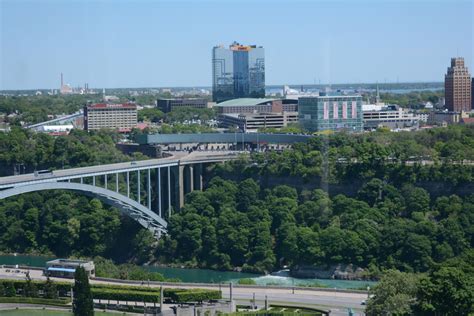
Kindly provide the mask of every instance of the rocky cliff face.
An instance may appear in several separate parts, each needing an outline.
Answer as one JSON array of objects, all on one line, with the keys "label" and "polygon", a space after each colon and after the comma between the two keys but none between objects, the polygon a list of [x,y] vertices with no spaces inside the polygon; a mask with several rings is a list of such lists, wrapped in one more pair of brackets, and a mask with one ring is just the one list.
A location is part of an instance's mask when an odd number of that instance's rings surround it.
[{"label": "rocky cliff face", "polygon": [[343,265],[345,264],[337,264],[324,267],[320,266],[296,266],[290,270],[290,274],[292,277],[303,278],[310,278],[331,279],[354,280],[363,280],[367,278],[367,274],[365,270],[359,267],[357,267],[351,264]]}]

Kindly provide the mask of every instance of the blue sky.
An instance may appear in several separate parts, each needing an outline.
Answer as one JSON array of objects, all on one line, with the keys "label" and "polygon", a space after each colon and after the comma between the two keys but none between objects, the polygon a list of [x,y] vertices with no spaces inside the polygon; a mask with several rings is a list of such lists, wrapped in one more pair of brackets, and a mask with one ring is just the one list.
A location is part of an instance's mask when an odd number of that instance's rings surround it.
[{"label": "blue sky", "polygon": [[0,89],[59,88],[60,72],[64,73],[65,81],[75,86],[87,83],[93,88],[132,87],[209,86],[211,82],[211,48],[217,44],[229,45],[234,40],[244,44],[264,45],[266,52],[266,85],[316,83],[441,81],[451,58],[456,55],[464,56],[472,74],[474,65],[473,21],[474,15],[473,1],[449,0],[355,1],[266,0],[140,1],[96,1],[0,0]]}]

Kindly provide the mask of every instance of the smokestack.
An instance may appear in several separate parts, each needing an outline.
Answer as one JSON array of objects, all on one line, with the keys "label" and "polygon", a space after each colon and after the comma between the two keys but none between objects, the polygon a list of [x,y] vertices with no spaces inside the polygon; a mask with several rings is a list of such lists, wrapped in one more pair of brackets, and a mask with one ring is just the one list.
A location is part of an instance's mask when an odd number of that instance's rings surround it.
[{"label": "smokestack", "polygon": [[63,73],[61,73],[61,89],[63,85]]}]

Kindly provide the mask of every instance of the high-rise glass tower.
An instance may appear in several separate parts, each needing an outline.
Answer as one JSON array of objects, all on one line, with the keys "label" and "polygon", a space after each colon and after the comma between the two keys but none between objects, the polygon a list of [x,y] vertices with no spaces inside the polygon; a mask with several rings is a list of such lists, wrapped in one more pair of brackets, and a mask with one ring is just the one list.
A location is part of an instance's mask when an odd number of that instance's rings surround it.
[{"label": "high-rise glass tower", "polygon": [[212,58],[213,72],[213,101],[220,102],[235,98],[249,97],[253,97],[257,98],[265,96],[265,73],[264,48],[255,45],[247,46],[234,42],[228,49],[222,46],[217,46],[213,48]]}]

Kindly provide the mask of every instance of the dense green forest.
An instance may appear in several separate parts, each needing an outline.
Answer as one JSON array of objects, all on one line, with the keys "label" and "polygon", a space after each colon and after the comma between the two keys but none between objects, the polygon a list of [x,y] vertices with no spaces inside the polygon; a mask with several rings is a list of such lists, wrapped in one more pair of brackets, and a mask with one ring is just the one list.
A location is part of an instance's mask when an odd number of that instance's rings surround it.
[{"label": "dense green forest", "polygon": [[151,234],[140,226],[130,218],[122,217],[117,210],[105,206],[98,200],[62,191],[47,191],[21,195],[4,201],[0,201],[0,252],[17,252],[22,253],[53,254],[60,257],[92,257],[97,255],[112,258],[118,262],[130,261],[135,262],[146,262],[150,257],[150,246],[154,240]]},{"label": "dense green forest", "polygon": [[394,133],[383,131],[359,134],[340,133],[312,138],[306,143],[294,144],[292,149],[281,152],[271,151],[253,154],[251,160],[245,158],[237,162],[217,166],[215,171],[217,175],[240,175],[244,177],[269,176],[276,176],[285,178],[294,177],[302,183],[318,180],[329,183],[338,183],[360,181],[366,182],[375,177],[393,183],[400,185],[407,182],[413,183],[423,181],[439,181],[457,185],[474,182],[474,169],[472,163],[474,159],[474,126],[470,126],[451,126],[447,128],[438,128],[414,132],[404,132]]},{"label": "dense green forest", "polygon": [[[211,179],[204,192],[193,192],[186,197],[186,205],[170,219],[169,235],[156,245],[147,231],[96,200],[65,192],[47,192],[27,194],[0,202],[0,251],[53,253],[59,256],[104,256],[120,261],[143,262],[156,261],[222,269],[240,267],[248,271],[270,271],[286,265],[322,265],[349,263],[365,268],[368,275],[377,276],[382,270],[393,268],[411,272],[430,271],[450,260],[461,262],[472,251],[474,227],[474,191],[456,195],[446,191],[441,194],[431,194],[419,183],[440,181],[461,189],[473,184],[474,167],[467,162],[474,157],[474,128],[465,125],[410,133],[394,133],[378,132],[359,135],[339,134],[316,137],[306,144],[296,144],[293,149],[276,152],[257,153],[248,158],[209,169]],[[12,165],[20,163],[39,168],[58,168],[130,160],[115,148],[116,134],[108,132],[89,133],[74,131],[68,136],[53,137],[14,128],[10,133],[0,134],[0,161],[3,174],[11,174]],[[261,182],[268,174],[288,180],[295,177],[301,184],[315,182],[323,185],[318,188],[297,190],[293,187]],[[358,184],[354,194],[328,194],[323,183],[343,183],[348,187]],[[238,180],[224,179],[225,175],[238,175]],[[426,166],[421,161],[430,161]]]},{"label": "dense green forest", "polygon": [[0,113],[7,114],[17,113],[17,116],[9,120],[12,125],[19,125],[21,121],[28,124],[32,124],[48,120],[48,115],[72,114],[82,108],[88,101],[97,102],[101,100],[102,96],[100,95],[67,95],[69,96],[60,95],[56,96],[30,96],[26,97],[22,96],[0,96]]},{"label": "dense green forest", "polygon": [[251,178],[237,183],[217,177],[210,181],[208,188],[203,192],[193,192],[187,196],[185,207],[171,218],[168,236],[160,241],[159,258],[171,262],[183,262],[193,266],[228,269],[238,266],[248,271],[267,272],[285,265],[294,266],[304,264],[323,266],[340,263],[351,263],[367,269],[371,275],[378,275],[381,270],[394,268],[406,271],[425,272],[450,259],[461,256],[472,250],[474,242],[474,194],[462,198],[456,195],[433,198],[423,189],[409,184],[397,188],[378,179],[372,179],[359,192],[357,199],[341,195],[331,197],[321,190],[297,192],[294,188],[282,186],[261,190],[259,185]]},{"label": "dense green forest", "polygon": [[[47,95],[17,96],[0,96],[0,115],[16,114],[17,115],[5,120],[12,125],[18,125],[22,122],[28,125],[46,121],[48,120],[48,115],[54,115],[71,114],[81,109],[89,102],[95,103],[102,102],[102,95],[96,94],[91,95],[57,95],[51,96]],[[146,108],[138,111],[138,121],[151,121],[156,123],[162,120],[167,123],[181,122],[200,119],[201,121],[205,121],[216,118],[216,112],[212,109],[207,109],[179,108],[167,113],[163,113],[160,109],[154,108]],[[153,94],[134,96],[124,94],[119,96],[119,102],[123,103],[128,102],[134,102],[139,105],[154,105],[156,100],[162,96],[173,97],[168,94]]]},{"label": "dense green forest", "polygon": [[400,94],[398,93],[380,93],[381,100],[386,103],[391,104],[395,104],[405,107],[413,109],[423,109],[424,107],[423,103],[430,102],[435,105],[439,102],[440,98],[444,97],[444,90],[437,90],[433,91],[427,90],[425,91],[414,91],[407,93]]},{"label": "dense green forest", "polygon": [[[123,154],[114,147],[119,138],[119,134],[111,131],[105,131],[89,132],[73,129],[69,135],[55,137],[42,133],[36,133],[30,130],[18,128],[13,128],[10,132],[4,133],[0,133],[0,176],[11,175],[15,165],[22,164],[25,168],[21,167],[21,171],[32,172],[36,169],[45,169],[52,168],[57,169],[127,161],[133,158]],[[146,157],[137,153],[134,159],[141,159]]]}]

